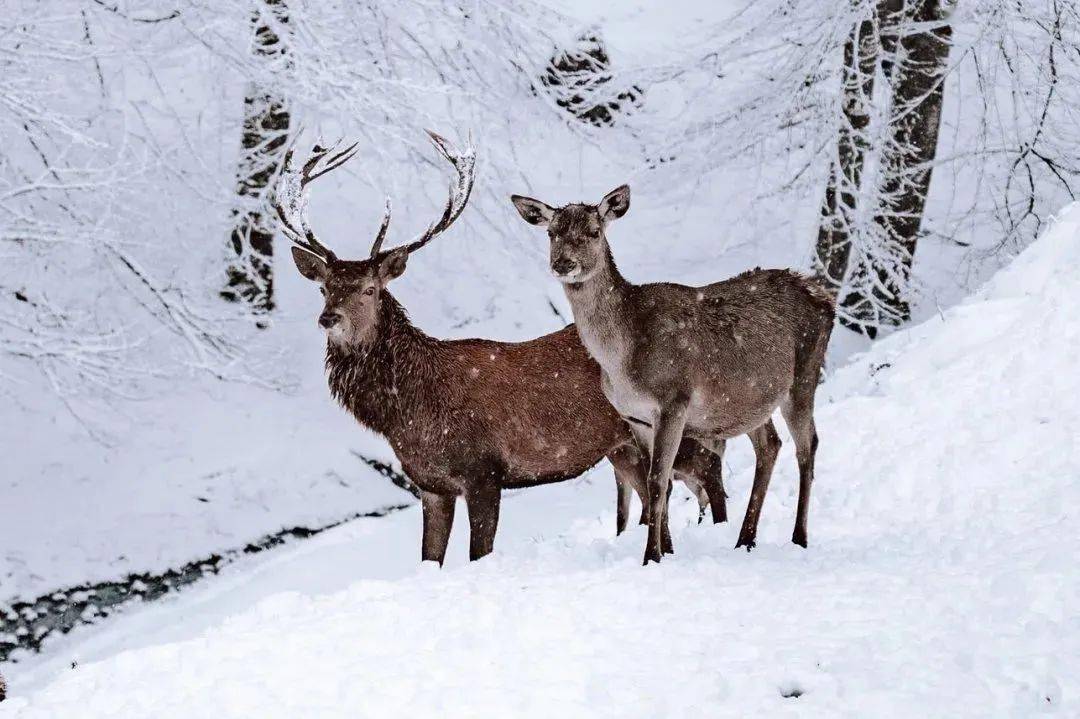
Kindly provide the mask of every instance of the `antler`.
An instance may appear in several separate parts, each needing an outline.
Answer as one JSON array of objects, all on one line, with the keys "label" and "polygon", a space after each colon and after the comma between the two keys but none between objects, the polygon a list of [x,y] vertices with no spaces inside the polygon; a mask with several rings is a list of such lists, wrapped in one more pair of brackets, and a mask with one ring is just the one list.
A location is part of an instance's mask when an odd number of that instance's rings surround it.
[{"label": "antler", "polygon": [[286,153],[283,164],[283,171],[274,195],[273,205],[286,234],[294,244],[328,262],[336,261],[336,255],[317,240],[307,221],[307,209],[308,203],[307,186],[316,179],[341,166],[355,155],[358,143],[354,143],[340,151],[336,151],[337,144],[326,149],[315,144],[311,155],[298,172],[292,167],[293,151],[291,147]]},{"label": "antler", "polygon": [[[448,199],[442,216],[406,247],[409,254],[424,246],[451,226],[463,211],[471,194],[474,180],[475,152],[470,135],[469,141],[463,151],[459,152],[446,139],[428,129],[427,133],[438,152],[454,166],[456,173],[455,182],[450,183]],[[388,199],[382,225],[371,250],[371,258],[375,258],[389,253],[381,249],[390,220],[390,204]]]}]

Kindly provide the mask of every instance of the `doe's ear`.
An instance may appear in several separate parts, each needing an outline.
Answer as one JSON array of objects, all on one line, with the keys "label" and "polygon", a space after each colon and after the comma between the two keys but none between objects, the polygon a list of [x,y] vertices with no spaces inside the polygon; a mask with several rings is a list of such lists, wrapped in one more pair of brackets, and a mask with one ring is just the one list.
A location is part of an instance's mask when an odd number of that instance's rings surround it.
[{"label": "doe's ear", "polygon": [[629,208],[630,198],[630,190],[629,186],[624,184],[609,193],[603,198],[598,206],[599,213],[604,221],[607,222],[621,217],[626,214]]},{"label": "doe's ear", "polygon": [[511,195],[510,199],[524,220],[531,224],[543,227],[549,224],[554,214],[554,209],[546,204],[535,199],[517,195]]},{"label": "doe's ear", "polygon": [[327,264],[323,259],[310,252],[294,246],[291,250],[295,265],[301,274],[309,280],[321,282],[327,277]]},{"label": "doe's ear", "polygon": [[407,260],[409,254],[407,246],[402,246],[390,251],[386,256],[382,258],[378,267],[378,274],[381,281],[385,282],[398,277],[403,274],[406,268]]}]

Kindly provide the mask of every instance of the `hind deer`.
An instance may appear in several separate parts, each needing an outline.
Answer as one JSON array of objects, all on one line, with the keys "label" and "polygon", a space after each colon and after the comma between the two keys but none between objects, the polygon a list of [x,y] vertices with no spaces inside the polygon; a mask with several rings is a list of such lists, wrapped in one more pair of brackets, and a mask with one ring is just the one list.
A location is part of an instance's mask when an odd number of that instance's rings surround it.
[{"label": "hind deer", "polygon": [[[471,193],[475,155],[471,147],[459,153],[444,139],[429,132],[437,151],[454,167],[456,175],[442,216],[414,241],[386,251],[383,247],[391,217],[389,202],[367,259],[343,261],[317,239],[306,218],[308,184],[346,163],[356,153],[356,144],[339,151],[316,146],[303,165],[295,169],[291,151],[286,155],[274,205],[284,233],[290,238],[295,266],[304,277],[318,283],[326,301],[317,322],[327,333],[326,367],[331,395],[361,423],[388,439],[406,474],[420,488],[423,519],[422,559],[443,563],[458,496],[464,496],[470,523],[470,560],[492,552],[499,515],[501,490],[560,481],[576,477],[607,456],[615,469],[618,489],[617,532],[625,528],[631,487],[642,493],[643,520],[648,520],[644,462],[626,425],[600,392],[600,368],[589,358],[572,326],[527,342],[503,343],[484,339],[442,340],[429,336],[413,324],[386,286],[404,273],[409,256],[447,230],[461,214]],[[678,451],[677,471],[692,487],[706,490],[716,520],[726,517],[719,456],[687,441]]]},{"label": "hind deer", "polygon": [[625,279],[616,266],[606,238],[606,227],[629,210],[630,188],[624,185],[605,196],[598,205],[572,204],[557,209],[535,199],[514,195],[510,199],[527,223],[547,228],[550,242],[550,269],[565,289],[583,345],[603,369],[602,392],[633,427],[642,447],[649,448],[649,530],[644,562],[658,561],[671,547],[667,523],[667,496],[675,454],[684,436],[709,444],[748,433],[756,454],[755,479],[736,547],[754,547],[761,507],[781,443],[771,418],[778,407],[795,441],[800,480],[797,514],[791,541],[806,548],[808,507],[818,440],[813,416],[815,393],[834,318],[833,300],[813,279],[789,270],[753,270],[701,288],[671,283],[633,284]]}]

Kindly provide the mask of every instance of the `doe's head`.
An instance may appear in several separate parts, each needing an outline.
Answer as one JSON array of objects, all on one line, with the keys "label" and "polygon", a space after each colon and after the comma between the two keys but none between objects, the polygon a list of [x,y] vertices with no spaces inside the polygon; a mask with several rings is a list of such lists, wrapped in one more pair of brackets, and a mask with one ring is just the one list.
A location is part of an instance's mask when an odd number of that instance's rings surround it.
[{"label": "doe's head", "polygon": [[325,300],[318,321],[331,343],[346,349],[370,344],[376,339],[384,288],[392,280],[404,273],[409,255],[422,247],[444,231],[460,216],[471,194],[475,156],[471,143],[461,152],[456,151],[445,139],[429,131],[431,139],[439,153],[453,165],[457,174],[442,215],[413,241],[390,250],[382,249],[391,218],[391,207],[388,199],[380,228],[367,258],[362,260],[342,260],[318,240],[307,221],[307,186],[314,180],[347,162],[356,153],[356,143],[337,153],[334,148],[315,147],[310,157],[299,170],[292,167],[292,150],[285,155],[282,177],[275,194],[274,207],[285,233],[293,243],[292,256],[298,271],[306,278],[318,283]]},{"label": "doe's head", "polygon": [[511,195],[511,200],[525,221],[531,224],[547,228],[550,242],[549,262],[552,273],[560,281],[567,284],[583,282],[593,275],[606,259],[609,252],[605,231],[610,222],[625,215],[629,208],[630,190],[628,185],[622,185],[606,195],[598,205],[570,204],[560,208],[554,208],[536,199],[515,195]]}]

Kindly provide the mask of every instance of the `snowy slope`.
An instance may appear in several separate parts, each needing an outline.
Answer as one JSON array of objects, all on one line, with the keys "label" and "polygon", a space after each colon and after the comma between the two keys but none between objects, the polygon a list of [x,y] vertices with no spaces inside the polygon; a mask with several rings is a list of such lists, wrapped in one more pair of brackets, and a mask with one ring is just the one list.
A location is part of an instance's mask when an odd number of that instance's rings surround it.
[{"label": "snowy slope", "polygon": [[[420,516],[414,509],[383,519],[358,522],[218,578],[200,589],[59,645],[51,658],[9,668],[12,699],[0,707],[0,718],[80,717],[631,716],[782,716],[1012,716],[1080,714],[1080,616],[1075,612],[1080,544],[1080,450],[1077,446],[1080,324],[1073,305],[1080,292],[1080,203],[1066,209],[1052,229],[974,297],[931,321],[895,335],[835,374],[820,394],[818,476],[811,515],[811,548],[804,552],[787,542],[794,514],[795,465],[789,441],[778,464],[755,553],[732,552],[736,526],[696,526],[689,502],[672,509],[677,555],[659,567],[641,568],[642,529],[613,540],[612,491],[606,469],[573,483],[518,493],[508,499],[496,553],[478,564],[465,564],[462,532],[456,532],[447,569],[416,566]],[[744,507],[752,464],[748,443],[736,442],[730,456],[729,486],[736,510]]]}]

